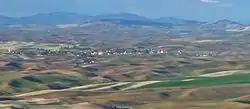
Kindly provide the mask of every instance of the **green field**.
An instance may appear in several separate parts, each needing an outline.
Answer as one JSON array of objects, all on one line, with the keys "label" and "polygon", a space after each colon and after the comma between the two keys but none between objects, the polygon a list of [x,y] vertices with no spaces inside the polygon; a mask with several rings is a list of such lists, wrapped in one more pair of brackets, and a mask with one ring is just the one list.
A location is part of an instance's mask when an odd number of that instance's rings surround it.
[{"label": "green field", "polygon": [[[145,88],[172,88],[176,87],[181,88],[189,88],[202,87],[217,86],[222,85],[239,84],[246,84],[250,83],[250,74],[237,74],[239,75],[234,75],[218,77],[192,77],[174,78],[170,79],[167,81],[157,83],[148,85],[141,87],[140,88],[140,89]],[[194,79],[190,81],[182,81],[188,79]]]},{"label": "green field", "polygon": [[35,75],[21,76],[17,75],[11,76],[9,76],[13,78],[2,79],[0,82],[1,90],[6,91],[11,91],[15,93],[21,93],[35,91],[39,90],[52,89],[62,89],[80,85],[88,84],[91,82],[87,80],[85,80],[82,78],[58,74],[54,74],[46,75],[41,74],[39,75]]}]

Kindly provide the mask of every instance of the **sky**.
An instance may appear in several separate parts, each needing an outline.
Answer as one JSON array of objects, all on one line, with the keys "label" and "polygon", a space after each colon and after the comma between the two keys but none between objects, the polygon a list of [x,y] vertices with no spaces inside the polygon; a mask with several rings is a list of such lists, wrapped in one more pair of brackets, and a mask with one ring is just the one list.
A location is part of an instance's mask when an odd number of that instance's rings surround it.
[{"label": "sky", "polygon": [[250,15],[248,12],[250,4],[250,0],[0,0],[0,14],[3,15],[18,17],[23,16],[27,16],[39,13],[60,12],[71,12],[88,15],[104,14],[109,13],[133,13],[144,16],[152,18],[163,17],[176,17],[180,18],[197,20],[210,21],[222,19],[227,19],[241,21],[246,20],[250,21]]}]

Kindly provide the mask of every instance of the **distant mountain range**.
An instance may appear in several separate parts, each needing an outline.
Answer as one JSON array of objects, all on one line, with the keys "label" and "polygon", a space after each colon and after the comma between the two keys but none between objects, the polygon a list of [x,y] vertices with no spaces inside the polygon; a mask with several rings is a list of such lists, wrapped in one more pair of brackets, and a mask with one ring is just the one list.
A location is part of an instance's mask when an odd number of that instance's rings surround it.
[{"label": "distant mountain range", "polygon": [[82,15],[74,13],[56,12],[52,12],[54,13],[45,13],[37,14],[32,16],[24,17],[17,18],[4,16],[0,16],[0,26],[13,25],[25,25],[29,24],[46,25],[70,24],[77,24],[93,20],[110,22],[112,23],[124,25],[130,25],[153,26],[164,27],[181,26],[185,25],[192,26],[199,26],[206,25],[206,27],[210,27],[219,28],[223,27],[224,28],[239,28],[243,26],[245,26],[244,25],[234,21],[228,20],[227,19],[218,21],[213,23],[204,22],[202,21],[190,20],[180,19],[172,17],[166,18],[160,18],[154,19],[148,18],[134,14],[129,13],[111,14],[107,14],[92,16]]}]

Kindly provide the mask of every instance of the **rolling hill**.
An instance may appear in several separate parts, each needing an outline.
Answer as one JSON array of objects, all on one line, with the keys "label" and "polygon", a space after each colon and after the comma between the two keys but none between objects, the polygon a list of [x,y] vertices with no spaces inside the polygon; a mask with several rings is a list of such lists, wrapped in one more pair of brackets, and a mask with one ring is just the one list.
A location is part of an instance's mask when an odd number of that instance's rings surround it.
[{"label": "rolling hill", "polygon": [[157,26],[159,25],[164,26],[169,26],[169,24],[177,26],[182,25],[188,26],[191,25],[195,25],[199,26],[208,24],[214,26],[221,26],[225,27],[227,25],[242,26],[244,25],[237,22],[225,19],[224,20],[220,20],[216,22],[212,23],[208,23],[203,21],[190,20],[175,18],[174,17],[164,18],[163,17],[154,19],[150,18],[148,18],[135,14],[128,13],[110,14],[94,15],[96,16],[83,15],[74,13],[60,12],[53,12],[51,13],[40,13],[35,15],[17,18],[17,17],[0,16],[0,24],[1,26],[12,25],[20,24],[25,25],[29,24],[46,25],[68,24],[80,23],[91,20],[103,20],[112,22],[116,22],[119,19],[122,24],[126,23],[130,24],[131,23],[138,24],[144,23],[148,25]]}]

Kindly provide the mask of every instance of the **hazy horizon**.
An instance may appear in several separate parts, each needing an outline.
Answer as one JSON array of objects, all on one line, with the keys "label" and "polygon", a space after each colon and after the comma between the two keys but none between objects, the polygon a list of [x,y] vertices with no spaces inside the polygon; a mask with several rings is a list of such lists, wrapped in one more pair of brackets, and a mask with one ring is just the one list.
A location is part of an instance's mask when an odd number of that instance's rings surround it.
[{"label": "hazy horizon", "polygon": [[234,0],[157,0],[159,1],[151,0],[111,0],[107,1],[99,0],[93,0],[89,1],[85,0],[45,0],[41,1],[27,0],[18,1],[14,0],[0,0],[1,4],[0,5],[0,15],[15,17],[29,16],[40,13],[61,12],[68,12],[86,15],[94,15],[114,13],[131,13],[150,18],[169,17],[173,17],[185,19],[205,21],[212,21],[224,19],[228,19],[236,21],[250,21],[250,17],[245,10],[247,10],[250,4],[250,0],[240,0],[242,1]]}]

